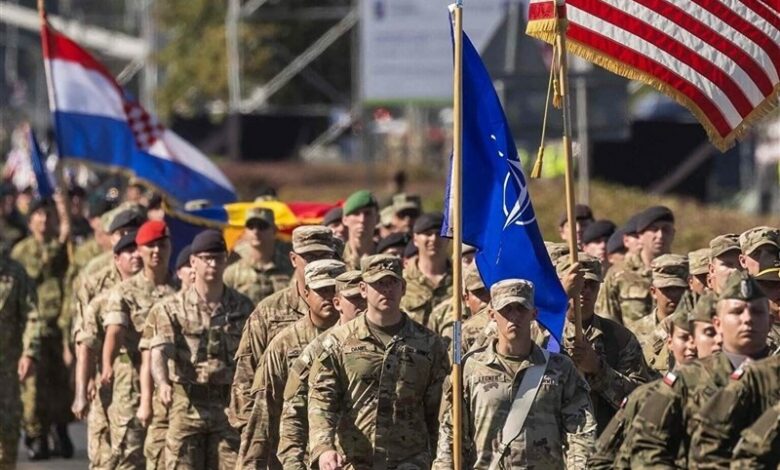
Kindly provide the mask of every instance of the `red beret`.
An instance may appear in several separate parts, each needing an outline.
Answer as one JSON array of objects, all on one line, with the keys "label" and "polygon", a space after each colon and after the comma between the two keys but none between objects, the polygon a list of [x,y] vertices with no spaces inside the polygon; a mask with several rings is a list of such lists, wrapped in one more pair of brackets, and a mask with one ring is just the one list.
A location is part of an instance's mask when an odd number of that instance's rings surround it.
[{"label": "red beret", "polygon": [[136,244],[140,246],[145,245],[163,238],[169,237],[169,232],[165,222],[158,220],[151,220],[144,223],[138,230],[136,237]]}]

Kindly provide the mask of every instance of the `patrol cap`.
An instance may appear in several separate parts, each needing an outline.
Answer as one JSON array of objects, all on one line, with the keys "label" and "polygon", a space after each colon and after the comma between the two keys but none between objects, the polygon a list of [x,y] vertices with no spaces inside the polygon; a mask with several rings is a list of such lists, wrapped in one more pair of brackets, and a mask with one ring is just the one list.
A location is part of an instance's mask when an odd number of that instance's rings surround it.
[{"label": "patrol cap", "polygon": [[675,220],[672,212],[668,207],[662,206],[653,206],[641,212],[636,219],[636,232],[640,233],[646,230],[651,225],[656,222],[662,221],[674,223]]},{"label": "patrol cap", "polygon": [[376,249],[377,253],[383,253],[387,249],[393,247],[399,247],[403,249],[408,244],[410,240],[409,234],[400,232],[395,232],[397,233],[392,233],[386,237],[382,238],[378,243]]},{"label": "patrol cap", "polygon": [[692,275],[700,275],[708,273],[709,262],[710,258],[710,248],[703,248],[688,253],[689,273]]},{"label": "patrol cap", "polygon": [[393,217],[395,213],[393,206],[387,206],[380,211],[380,225],[384,227],[389,227],[392,223]]},{"label": "patrol cap", "polygon": [[715,315],[716,311],[715,308],[717,299],[715,294],[711,290],[701,295],[695,304],[689,315],[689,322],[693,322],[695,321],[707,323],[712,323],[712,319]]},{"label": "patrol cap", "polygon": [[422,203],[419,195],[411,195],[404,193],[400,193],[393,196],[391,205],[394,215],[404,211],[415,211],[418,215],[421,211]]},{"label": "patrol cap", "polygon": [[587,227],[582,236],[582,243],[586,244],[594,242],[601,238],[608,238],[615,232],[616,226],[611,220],[599,220],[592,223]]},{"label": "patrol cap", "polygon": [[404,259],[408,259],[418,255],[419,250],[418,249],[414,244],[412,240],[410,240],[404,249],[403,256]]},{"label": "patrol cap", "polygon": [[513,303],[517,303],[528,309],[534,309],[534,285],[529,281],[521,279],[507,279],[494,283],[490,290],[491,298],[491,306],[498,311]]},{"label": "patrol cap", "polygon": [[749,255],[759,247],[765,245],[769,245],[780,248],[780,230],[772,227],[764,226],[758,226],[750,229],[742,233],[739,237],[739,244],[743,255]]},{"label": "patrol cap", "polygon": [[378,207],[377,201],[373,194],[369,190],[363,189],[364,190],[359,190],[353,193],[348,197],[343,206],[343,215],[350,215],[361,209],[368,207]]},{"label": "patrol cap", "polygon": [[651,263],[652,277],[652,285],[657,288],[674,287],[688,287],[689,266],[687,256],[672,254],[667,254],[656,257]]},{"label": "patrol cap", "polygon": [[28,210],[28,216],[39,210],[44,209],[48,209],[51,205],[51,200],[47,198],[35,198],[29,203]]},{"label": "patrol cap", "polygon": [[189,259],[191,254],[191,245],[187,245],[178,253],[175,264],[175,269],[178,270],[190,263]]},{"label": "patrol cap", "polygon": [[250,226],[256,224],[264,225],[266,228],[275,226],[275,216],[273,210],[261,207],[253,207],[246,212],[245,222],[245,226],[249,227]]},{"label": "patrol cap", "polygon": [[306,286],[311,289],[320,289],[326,287],[335,287],[337,283],[336,277],[346,272],[346,265],[340,261],[328,259],[321,260],[317,260],[307,263],[304,269],[304,277]]},{"label": "patrol cap", "polygon": [[[580,252],[578,255],[578,262],[580,265],[580,270],[583,274],[584,279],[601,282],[601,262],[596,258],[585,253]],[[572,265],[570,257],[568,256],[562,256],[557,260],[556,269],[559,277],[564,275],[571,266]]]},{"label": "patrol cap", "polygon": [[712,239],[709,244],[711,260],[726,253],[732,251],[740,251],[739,235],[730,233],[726,234],[720,235]]},{"label": "patrol cap", "polygon": [[347,271],[341,274],[336,277],[336,292],[343,297],[352,297],[359,296],[360,294],[359,284],[362,279],[362,272],[359,270],[350,270],[352,271]]},{"label": "patrol cap", "polygon": [[729,274],[724,287],[718,297],[718,301],[730,299],[734,299],[746,301],[750,301],[760,299],[766,297],[762,290],[756,282],[754,278],[743,271],[736,271]]},{"label": "patrol cap", "polygon": [[193,255],[206,252],[212,253],[227,252],[227,247],[222,233],[217,230],[209,229],[201,232],[197,235],[194,238],[191,245],[191,253]]},{"label": "patrol cap", "polygon": [[146,221],[145,217],[138,211],[134,209],[125,209],[115,214],[115,215],[108,225],[108,232],[112,233],[124,228],[138,228]]},{"label": "patrol cap", "polygon": [[[582,204],[576,204],[574,212],[575,214],[575,218],[577,221],[588,220],[593,220],[593,214],[591,209],[589,206]],[[559,217],[558,226],[561,227],[567,220],[567,213],[565,212]]]},{"label": "patrol cap", "polygon": [[322,221],[322,225],[328,226],[334,223],[341,222],[343,212],[341,207],[336,207],[329,210],[324,216]]},{"label": "patrol cap", "polygon": [[320,225],[306,225],[295,228],[292,233],[292,243],[293,253],[301,254],[318,251],[323,251],[335,253],[332,231],[327,227]]},{"label": "patrol cap", "polygon": [[545,241],[544,243],[553,264],[555,264],[558,260],[561,257],[569,254],[569,249],[568,244],[564,243],[552,242]]},{"label": "patrol cap", "polygon": [[136,238],[136,242],[138,246],[146,245],[161,239],[170,237],[170,234],[167,226],[164,221],[156,220],[150,220],[141,225],[137,232]]},{"label": "patrol cap", "polygon": [[471,263],[463,267],[464,286],[467,291],[473,292],[482,289],[486,287],[481,277],[477,267],[475,263]]},{"label": "patrol cap", "polygon": [[623,242],[623,237],[625,233],[624,228],[619,228],[611,235],[607,241],[606,252],[609,255],[618,252],[625,252],[626,248]]},{"label": "patrol cap", "polygon": [[463,243],[462,246],[461,251],[461,255],[465,255],[470,253],[474,253],[477,251],[475,246],[474,248],[474,246]]},{"label": "patrol cap", "polygon": [[130,248],[135,248],[137,245],[136,240],[137,230],[131,230],[121,237],[118,242],[114,245],[112,249],[114,254],[119,254],[124,251]]},{"label": "patrol cap", "polygon": [[443,217],[441,213],[426,213],[419,216],[415,221],[413,228],[413,233],[418,234],[430,230],[436,230],[437,234],[441,229],[443,221]]},{"label": "patrol cap", "polygon": [[403,281],[401,261],[398,257],[384,254],[378,254],[376,255],[366,256],[361,259],[361,269],[363,281],[367,283],[373,283],[387,276],[395,277],[395,278]]},{"label": "patrol cap", "polygon": [[760,281],[769,281],[780,282],[780,267],[771,267],[773,268],[768,268],[761,271],[754,276],[755,280]]}]

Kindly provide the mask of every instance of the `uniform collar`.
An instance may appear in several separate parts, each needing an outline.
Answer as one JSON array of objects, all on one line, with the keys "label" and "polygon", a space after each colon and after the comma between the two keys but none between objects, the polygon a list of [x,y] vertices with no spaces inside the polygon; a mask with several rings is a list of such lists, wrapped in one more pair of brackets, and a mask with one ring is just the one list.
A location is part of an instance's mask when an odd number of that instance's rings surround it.
[{"label": "uniform collar", "polygon": [[[528,368],[534,365],[541,365],[545,363],[545,359],[544,354],[539,346],[532,342],[530,354],[524,359],[518,371],[518,372]],[[494,337],[490,342],[486,351],[485,364],[500,368],[501,363],[497,351],[497,345],[498,339]]]},{"label": "uniform collar", "polygon": [[[368,324],[367,316],[365,312],[353,320],[356,324],[356,335],[359,339],[364,340],[374,337]],[[403,325],[395,337],[402,338],[413,336],[414,332],[413,323],[405,312],[402,312],[402,319]]]}]

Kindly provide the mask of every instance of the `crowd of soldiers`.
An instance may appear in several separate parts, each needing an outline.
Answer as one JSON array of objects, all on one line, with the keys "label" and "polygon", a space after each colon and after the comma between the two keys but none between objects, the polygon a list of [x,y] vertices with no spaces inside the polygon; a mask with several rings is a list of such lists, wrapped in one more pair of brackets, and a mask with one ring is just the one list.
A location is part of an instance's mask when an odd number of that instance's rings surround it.
[{"label": "crowd of soldiers", "polygon": [[[453,286],[449,240],[441,236],[442,216],[423,212],[419,197],[400,193],[382,203],[368,190],[357,191],[325,216],[321,225],[297,226],[288,242],[280,239],[273,211],[258,206],[247,211],[243,236],[230,250],[220,230],[203,230],[173,259],[172,242],[158,198],[148,198],[136,183],[121,201],[94,196],[86,205],[84,191],[59,192],[51,201],[32,199],[21,217],[13,189],[2,187],[0,279],[0,469],[14,468],[21,427],[30,459],[74,455],[66,425],[75,419],[87,421],[89,466],[94,469],[448,469],[458,460],[464,468],[777,468],[780,455],[780,230],[767,226],[715,237],[706,248],[674,255],[675,216],[666,206],[646,207],[619,227],[609,220],[595,220],[587,205],[575,208],[578,262],[572,264],[568,246],[569,219],[559,219],[561,242],[546,242],[548,253],[570,302],[560,342],[537,321],[533,281],[509,278],[487,287],[479,276],[473,247],[462,247],[463,286]],[[462,390],[452,389],[451,357],[459,358],[463,373]],[[453,290],[463,298],[463,326],[454,323]],[[582,331],[575,329],[574,300],[579,304]],[[454,436],[461,438],[462,455],[454,455]],[[459,404],[462,422],[453,422],[452,409]],[[89,236],[74,237],[76,226]]]}]

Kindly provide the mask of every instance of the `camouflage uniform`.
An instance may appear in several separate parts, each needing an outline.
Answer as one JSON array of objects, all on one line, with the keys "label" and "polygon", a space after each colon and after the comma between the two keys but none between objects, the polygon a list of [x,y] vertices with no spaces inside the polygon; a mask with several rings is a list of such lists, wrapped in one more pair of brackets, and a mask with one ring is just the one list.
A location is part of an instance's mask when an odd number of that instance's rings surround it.
[{"label": "camouflage uniform", "polygon": [[452,298],[453,282],[451,269],[449,267],[445,275],[436,286],[420,271],[417,265],[417,260],[405,266],[403,276],[406,281],[406,291],[401,303],[401,308],[409,313],[411,319],[427,327],[430,327],[430,317],[434,308],[442,302]]},{"label": "camouflage uniform", "polygon": [[66,343],[72,344],[74,340],[72,336],[73,327],[77,314],[77,300],[74,294],[78,291],[83,280],[79,275],[80,271],[90,260],[99,255],[104,251],[93,237],[75,249],[70,263],[68,269],[64,283],[65,290],[64,295],[66,303],[59,320],[59,325],[61,329],[66,336]]},{"label": "camouflage uniform", "polygon": [[[503,457],[499,468],[586,468],[595,438],[595,424],[588,385],[578,373],[571,360],[561,354],[551,353],[545,371],[520,435],[512,442]],[[488,345],[468,353],[463,360],[463,455],[464,468],[487,469],[494,458],[500,458],[497,451],[502,439],[501,432],[525,370],[534,365],[545,363],[541,348],[534,345],[529,356],[512,369],[496,350],[496,340],[492,339]],[[453,469],[451,408],[453,399],[451,382],[447,380],[443,397],[441,425],[434,469]]]},{"label": "camouflage uniform", "polygon": [[[429,321],[429,328],[446,340],[448,345],[452,339],[454,320],[454,311],[452,297],[449,298],[443,301],[433,309]],[[463,278],[464,290],[470,292],[475,292],[486,288],[476,267],[475,262],[464,267],[463,272]],[[462,308],[462,321],[467,321],[472,315],[468,306],[463,301]]]},{"label": "camouflage uniform", "polygon": [[[153,417],[146,431],[146,436],[143,447],[144,456],[146,460],[146,470],[165,470],[165,445],[167,433],[169,425],[169,411],[167,407],[163,405],[155,389],[152,399]],[[157,334],[158,315],[164,314],[164,309],[154,307],[158,304],[166,301],[173,296],[161,300],[150,309],[144,325],[144,329],[139,342],[139,351],[149,350],[149,346]]]},{"label": "camouflage uniform", "polygon": [[603,316],[619,323],[633,331],[634,323],[643,317],[651,313],[652,307],[652,298],[650,292],[651,279],[652,273],[651,269],[645,266],[639,253],[627,256],[621,265],[612,267],[607,273],[604,279],[595,308],[597,312],[601,312]]},{"label": "camouflage uniform", "polygon": [[23,216],[14,208],[12,212],[6,216],[0,216],[0,254],[10,252],[13,247],[16,244],[26,236],[28,232],[26,223]]},{"label": "camouflage uniform", "polygon": [[491,322],[489,314],[489,309],[486,307],[481,310],[466,320],[462,326],[461,338],[462,352],[466,352],[473,349],[474,345],[479,343],[479,339],[483,337],[483,332],[485,329]]},{"label": "camouflage uniform", "polygon": [[403,326],[386,346],[372,334],[365,315],[355,319],[352,327],[342,326],[336,329],[323,344],[328,345],[315,361],[310,378],[309,405],[308,414],[312,465],[316,465],[321,455],[328,450],[336,450],[336,438],[340,443],[346,463],[345,469],[392,468],[427,468],[431,465],[438,428],[438,414],[443,382],[449,371],[446,349],[438,337],[403,314]]},{"label": "camouflage uniform", "polygon": [[691,442],[691,462],[698,468],[723,468],[728,466],[732,455],[731,451],[739,440],[740,432],[754,422],[768,409],[780,400],[780,355],[745,365],[740,371],[731,375],[731,379],[727,385],[716,393],[694,418],[696,430]]},{"label": "camouflage uniform", "polygon": [[165,347],[169,375],[173,389],[173,400],[169,412],[170,419],[165,452],[166,468],[234,468],[240,441],[239,433],[227,422],[226,410],[228,405],[230,384],[235,370],[235,357],[243,325],[252,308],[251,301],[233,289],[225,288],[220,305],[213,312],[201,299],[193,287],[186,291],[177,293],[156,305],[156,335],[149,343],[150,348]]},{"label": "camouflage uniform", "polygon": [[50,424],[65,424],[71,420],[70,405],[72,398],[68,371],[65,367],[63,357],[64,336],[58,322],[63,305],[64,286],[63,281],[68,268],[67,246],[57,240],[51,240],[42,244],[30,236],[17,243],[11,253],[11,257],[23,265],[29,277],[36,285],[37,299],[37,308],[40,320],[40,357],[35,376],[27,379],[22,386],[22,395],[25,433],[28,437],[35,438],[46,434]]},{"label": "camouflage uniform", "polygon": [[247,296],[256,305],[265,298],[289,286],[292,270],[287,252],[282,252],[281,245],[277,244],[274,251],[274,260],[261,266],[256,266],[247,258],[243,258],[226,268],[223,277],[224,284]]},{"label": "camouflage uniform", "polygon": [[741,432],[741,437],[734,450],[730,468],[737,470],[752,470],[776,468],[780,467],[780,402],[778,402],[750,426]]},{"label": "camouflage uniform", "polygon": [[139,373],[141,360],[139,345],[149,311],[153,304],[174,293],[176,289],[172,284],[168,283],[157,286],[141,271],[112,288],[104,305],[102,322],[105,329],[114,324],[125,328],[124,343],[113,363],[113,378],[111,403],[107,409],[111,432],[112,460],[114,468],[140,469],[144,467],[144,457],[143,448],[146,431],[135,416],[140,404],[140,390]]},{"label": "camouflage uniform", "polygon": [[14,468],[17,454],[21,409],[17,363],[22,355],[38,359],[39,334],[34,285],[20,264],[10,259],[4,254],[0,253],[0,325],[0,393],[0,433],[0,469]]}]

